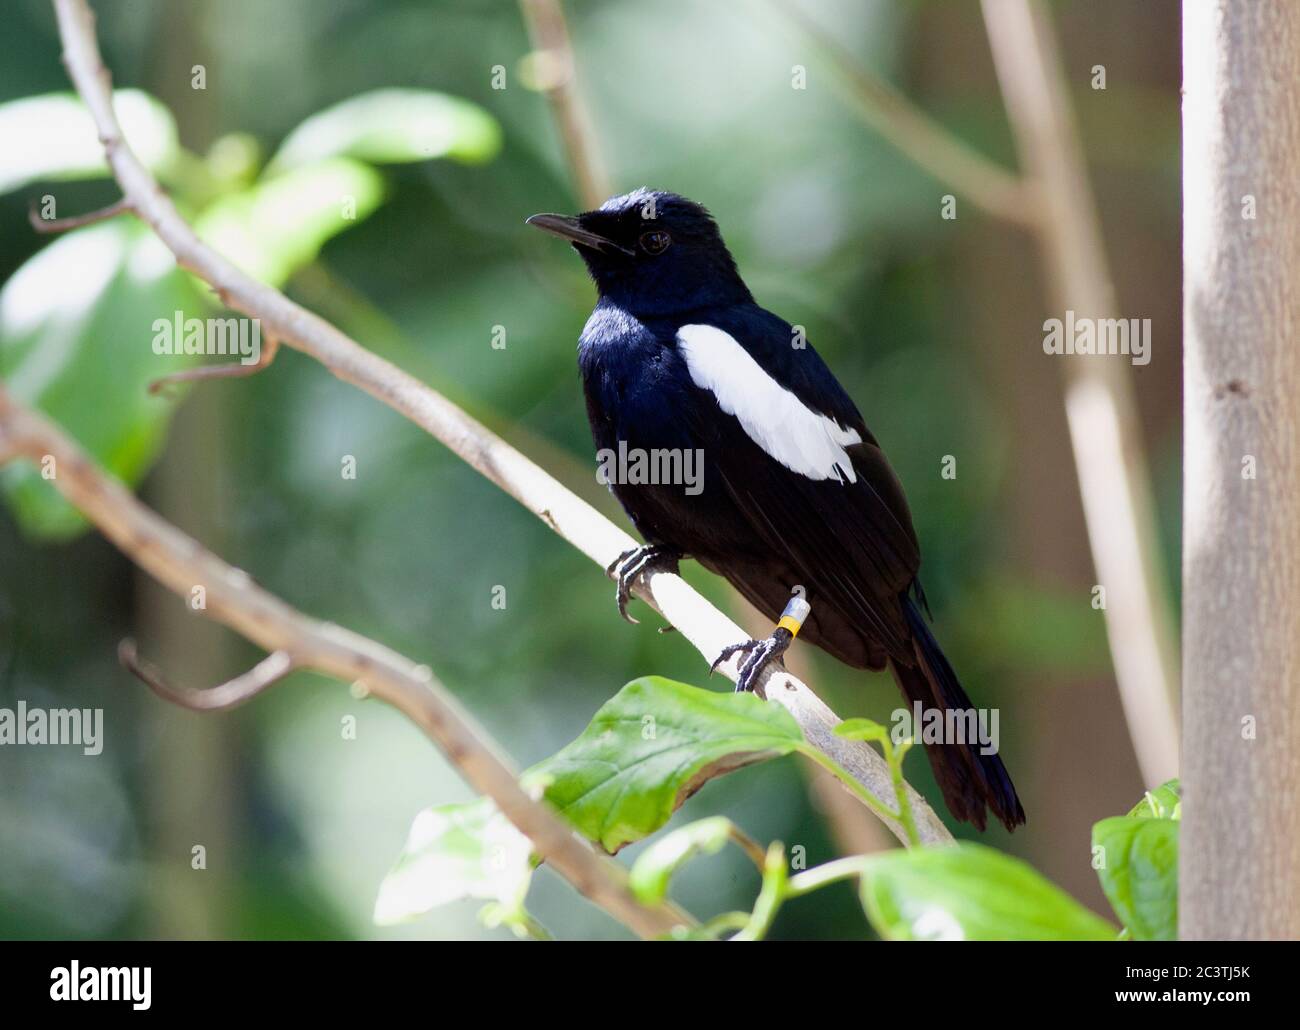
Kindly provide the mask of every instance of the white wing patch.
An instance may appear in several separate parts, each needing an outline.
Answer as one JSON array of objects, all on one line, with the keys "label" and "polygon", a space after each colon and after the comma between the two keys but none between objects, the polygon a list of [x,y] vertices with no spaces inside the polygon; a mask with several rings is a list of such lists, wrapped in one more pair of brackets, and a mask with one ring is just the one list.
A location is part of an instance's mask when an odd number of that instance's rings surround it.
[{"label": "white wing patch", "polygon": [[788,468],[814,480],[836,479],[840,482],[856,482],[856,473],[845,447],[862,442],[858,431],[844,428],[832,419],[809,409],[793,393],[776,382],[732,336],[714,326],[695,324],[682,326],[677,333],[678,345],[695,385],[710,391],[723,411],[736,417],[749,437],[770,456]]}]

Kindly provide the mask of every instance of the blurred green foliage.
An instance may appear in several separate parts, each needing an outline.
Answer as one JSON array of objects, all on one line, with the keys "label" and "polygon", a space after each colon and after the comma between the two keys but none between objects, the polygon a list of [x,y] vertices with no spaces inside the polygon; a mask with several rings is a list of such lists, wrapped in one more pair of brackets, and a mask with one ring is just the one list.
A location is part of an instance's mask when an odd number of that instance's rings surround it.
[{"label": "blurred green foliage", "polygon": [[[207,286],[183,272],[148,228],[120,223],[77,229],[38,253],[14,274],[0,294],[0,359],[8,388],[21,401],[38,406],[71,431],[105,467],[129,484],[135,485],[156,456],[172,406],[146,389],[160,377],[197,363],[197,352],[167,350],[156,331],[216,311]],[[491,159],[500,147],[499,128],[489,115],[474,105],[425,90],[379,90],[354,97],[304,121],[292,131],[263,175],[245,182],[256,173],[248,159],[251,148],[223,137],[213,147],[206,162],[180,147],[171,113],[151,96],[119,90],[125,139],[175,190],[177,206],[193,212],[197,234],[245,272],[276,288],[314,259],[330,238],[373,213],[383,198],[383,179],[371,164],[400,163],[446,156],[473,163]],[[15,189],[35,179],[60,180],[108,176],[97,135],[88,113],[73,94],[44,96],[0,106],[0,130],[7,125],[31,146],[14,150],[44,156],[0,170],[0,184]],[[86,524],[41,473],[25,467],[6,468],[0,482],[31,537],[65,538]],[[142,313],[155,312],[150,348],[120,345],[137,335]],[[58,198],[43,197],[42,219],[56,219]],[[243,150],[245,158],[232,175],[231,152]],[[88,148],[101,150],[98,162]]]}]

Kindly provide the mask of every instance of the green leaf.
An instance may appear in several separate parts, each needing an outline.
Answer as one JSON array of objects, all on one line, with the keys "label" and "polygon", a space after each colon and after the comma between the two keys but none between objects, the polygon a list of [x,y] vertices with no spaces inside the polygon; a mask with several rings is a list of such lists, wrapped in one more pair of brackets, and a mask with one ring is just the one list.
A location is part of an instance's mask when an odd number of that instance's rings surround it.
[{"label": "green leaf", "polygon": [[851,718],[841,722],[834,727],[834,733],[838,736],[848,739],[881,742],[888,740],[889,732],[885,726],[872,720],[864,718]]},{"label": "green leaf", "polygon": [[[147,385],[155,378],[194,364],[195,356],[154,353],[154,319],[207,310],[189,277],[178,270],[166,248],[145,228],[124,220],[77,230],[52,242],[27,261],[0,291],[0,376],[16,398],[37,407],[57,421],[112,473],[132,486],[141,479],[159,450],[174,401],[147,393]],[[64,540],[85,529],[85,521],[31,465],[16,462],[0,471],[0,484],[24,532],[34,536]]]},{"label": "green leaf", "polygon": [[490,900],[483,913],[489,925],[508,925],[522,935],[537,935],[537,928],[523,907],[534,867],[530,842],[500,813],[490,798],[467,803],[438,806],[417,814],[402,854],[381,884],[374,910],[374,922],[385,926],[415,918],[438,906],[468,897]]},{"label": "green leaf", "polygon": [[1098,873],[1103,890],[1115,911],[1135,940],[1174,940],[1177,936],[1178,912],[1178,843],[1179,823],[1173,819],[1144,816],[1122,816],[1102,820],[1094,825],[1092,835],[1094,852],[1099,851],[1103,863]]},{"label": "green leaf", "polygon": [[[61,92],[23,98],[0,105],[0,138],[6,142],[0,149],[0,194],[37,180],[69,180],[104,177],[109,174],[102,145],[88,110],[75,93]],[[150,169],[166,168],[180,153],[175,123],[169,111],[155,98],[136,90],[119,90],[114,93],[115,108],[125,137],[136,155]]]},{"label": "green leaf", "polygon": [[[577,830],[612,852],[659,829],[686,798],[711,778],[760,760],[794,751],[804,742],[798,726],[785,709],[749,694],[712,692],[656,676],[633,680],[599,710],[586,730],[562,751],[525,772],[520,781],[533,794],[542,794]],[[494,901],[482,913],[488,922],[505,921],[519,933],[542,934],[522,908],[534,860],[528,840],[517,833],[487,798],[467,805],[440,806],[420,813],[401,857],[382,885],[375,911],[376,922],[389,923],[412,917],[461,897],[483,897]],[[693,854],[717,852],[730,834],[731,822],[720,817],[691,824],[652,846],[632,870],[633,886],[640,896],[663,898],[673,872]]]},{"label": "green leaf", "polygon": [[336,158],[298,168],[216,201],[199,218],[195,229],[203,239],[253,277],[277,287],[284,284],[294,271],[313,260],[326,241],[375,211],[383,196],[383,179],[372,167],[344,158]]},{"label": "green leaf", "polygon": [[667,834],[649,846],[638,858],[630,871],[630,886],[642,903],[653,904],[665,898],[671,878],[675,872],[691,858],[699,854],[716,854],[725,847],[731,835],[732,823],[726,817],[716,816],[691,823]]},{"label": "green leaf", "polygon": [[712,777],[770,757],[787,754],[804,744],[801,731],[786,709],[749,694],[720,693],[653,676],[632,681],[598,711],[587,729],[561,752],[536,767],[552,778],[544,796],[582,833],[612,853],[664,826],[678,806]]},{"label": "green leaf", "polygon": [[347,156],[375,163],[404,163],[447,157],[474,164],[492,159],[501,147],[501,131],[495,119],[482,108],[466,100],[431,91],[410,89],[384,89],[358,95],[313,115],[297,127],[284,142],[269,168],[279,171],[332,157]]},{"label": "green leaf", "polygon": [[[542,794],[581,832],[612,852],[659,829],[686,798],[711,778],[766,758],[792,752],[805,743],[798,726],[785,709],[748,694],[713,692],[659,677],[647,677],[631,682],[600,709],[584,732],[556,755],[529,769],[520,780],[531,792]],[[540,933],[522,908],[534,859],[529,845],[486,799],[468,805],[439,807],[420,813],[402,856],[382,885],[374,916],[381,924],[408,918],[460,897],[484,897],[494,901],[483,912],[488,921],[505,921],[522,933]],[[696,853],[717,853],[732,832],[729,820],[719,816],[693,823],[663,838],[643,854],[631,872],[632,888],[643,900],[663,899],[673,872]],[[496,865],[484,866],[494,836]]]},{"label": "green leaf", "polygon": [[860,895],[867,917],[883,938],[899,940],[1114,940],[1118,931],[1023,862],[982,845],[964,843],[954,847],[909,849],[872,856],[865,864],[860,880]]},{"label": "green leaf", "polygon": [[1180,820],[1181,814],[1181,785],[1179,779],[1171,779],[1152,792],[1148,792],[1143,799],[1127,814],[1132,817]]}]

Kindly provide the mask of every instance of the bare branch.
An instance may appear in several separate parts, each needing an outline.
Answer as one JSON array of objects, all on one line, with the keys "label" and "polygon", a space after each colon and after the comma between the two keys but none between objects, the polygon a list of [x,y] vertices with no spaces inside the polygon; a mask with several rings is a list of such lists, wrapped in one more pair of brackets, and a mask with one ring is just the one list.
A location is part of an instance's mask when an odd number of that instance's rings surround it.
[{"label": "bare branch", "polygon": [[[209,283],[227,306],[261,320],[265,332],[325,365],[336,377],[357,386],[428,432],[603,568],[636,544],[631,537],[535,464],[437,392],[361,346],[332,325],[247,274],[200,241],[122,138],[112,104],[109,78],[99,54],[92,15],[84,0],[55,0],[65,63],[99,130],[112,172],[139,215],[174,253],[179,263]],[[890,770],[881,755],[867,743],[836,737],[832,730],[840,720],[803,682],[785,672],[769,668],[759,688],[792,712],[808,739],[854,775],[878,799],[894,797]],[[748,635],[679,577],[663,571],[640,580],[633,591],[677,627],[707,661]],[[908,787],[922,844],[952,843],[952,835],[925,799]],[[739,671],[737,658],[718,666],[734,682]],[[889,826],[901,842],[906,840],[900,825]]]},{"label": "bare branch", "polygon": [[[1096,356],[1063,359],[1067,414],[1091,548],[1099,582],[1107,586],[1105,618],[1123,709],[1147,785],[1156,785],[1178,774],[1179,760],[1177,705],[1180,673],[1171,602],[1164,584],[1148,467],[1128,366],[1114,357]],[[1050,273],[1055,304],[1095,319],[1116,317],[1117,306],[1095,206],[1065,90],[1057,46],[1044,8],[1027,0],[984,0],[984,13],[997,70],[1025,168],[1040,185],[1044,204],[1037,229]]]},{"label": "bare branch", "polygon": [[535,54],[541,64],[540,71],[548,79],[541,84],[553,110],[581,203],[590,208],[596,208],[613,193],[591,126],[590,117],[575,85],[576,65],[561,0],[520,0],[520,9],[526,23]]},{"label": "bare branch", "polygon": [[36,232],[42,234],[57,234],[104,221],[131,211],[132,207],[125,197],[106,207],[80,215],[59,219],[45,219],[39,214],[36,203],[30,205],[28,215],[29,223]]},{"label": "bare branch", "polygon": [[248,574],[230,566],[142,504],[121,485],[107,476],[69,437],[42,416],[16,403],[0,388],[0,453],[21,454],[32,460],[53,459],[53,485],[135,563],[175,593],[185,597],[197,583],[205,586],[208,615],[273,653],[249,673],[216,690],[226,692],[209,703],[165,686],[155,672],[135,660],[133,647],[125,649],[126,664],[162,696],[191,708],[226,709],[274,683],[293,667],[311,668],[347,682],[362,681],[370,692],[401,711],[436,743],[473,789],[493,799],[504,815],[531,841],[538,855],[579,891],[643,937],[659,937],[692,919],[669,904],[645,906],[631,894],[623,867],[595,853],[549,806],[530,797],[519,784],[516,773],[428,668],[351,631],[307,617],[256,585]]},{"label": "bare branch", "polygon": [[796,5],[785,0],[774,0],[773,6],[800,27],[804,34],[825,54],[842,87],[862,117],[883,138],[937,180],[965,196],[988,214],[1024,228],[1033,227],[1037,222],[1040,205],[1034,186],[966,144],[868,69]]},{"label": "bare branch", "polygon": [[207,712],[228,711],[243,704],[277,683],[294,670],[294,662],[287,652],[281,651],[274,652],[249,671],[214,688],[203,690],[182,690],[170,686],[155,667],[139,658],[134,640],[126,639],[119,644],[118,655],[120,664],[144,683],[160,698],[192,711]]},{"label": "bare branch", "polygon": [[148,393],[157,394],[167,387],[184,382],[226,378],[241,378],[253,375],[266,369],[273,361],[278,351],[280,341],[270,336],[265,342],[257,361],[247,364],[239,362],[201,366],[176,372],[160,377],[149,384]]}]

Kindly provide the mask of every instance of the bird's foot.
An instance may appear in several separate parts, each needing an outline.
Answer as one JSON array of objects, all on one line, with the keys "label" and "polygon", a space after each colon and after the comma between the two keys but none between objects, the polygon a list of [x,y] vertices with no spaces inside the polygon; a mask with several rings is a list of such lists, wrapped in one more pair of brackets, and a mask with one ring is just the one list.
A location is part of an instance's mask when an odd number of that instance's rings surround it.
[{"label": "bird's foot", "polygon": [[753,639],[724,648],[710,668],[710,675],[721,664],[737,653],[748,654],[740,667],[735,688],[736,693],[753,692],[759,677],[768,664],[780,658],[788,648],[793,639],[793,634],[786,628],[777,628],[771,636],[761,640]]},{"label": "bird's foot", "polygon": [[638,621],[628,613],[627,608],[632,586],[638,577],[650,571],[677,571],[678,563],[683,556],[677,551],[658,545],[644,545],[624,552],[606,568],[606,574],[617,581],[616,602],[620,616],[626,621],[637,625]]},{"label": "bird's foot", "polygon": [[760,676],[768,664],[781,658],[797,634],[810,611],[810,606],[800,595],[791,598],[776,628],[770,637],[760,640],[753,639],[725,647],[710,667],[710,675],[723,663],[739,652],[748,655],[739,667],[735,692],[753,692]]}]

